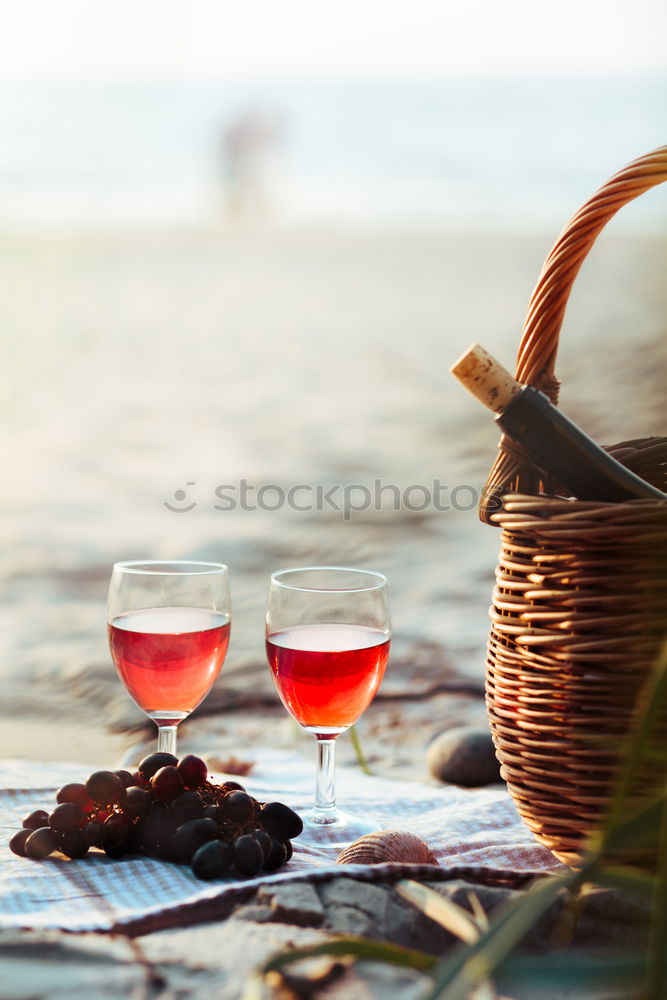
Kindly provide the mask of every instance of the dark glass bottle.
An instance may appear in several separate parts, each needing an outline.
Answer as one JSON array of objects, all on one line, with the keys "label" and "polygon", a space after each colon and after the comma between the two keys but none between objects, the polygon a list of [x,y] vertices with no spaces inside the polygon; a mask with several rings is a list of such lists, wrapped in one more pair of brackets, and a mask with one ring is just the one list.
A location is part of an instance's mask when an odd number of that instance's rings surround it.
[{"label": "dark glass bottle", "polygon": [[531,386],[526,386],[514,396],[508,406],[495,420],[500,428],[521,446],[535,466],[552,476],[575,497],[583,500],[606,501],[622,501],[634,499],[667,499],[667,495],[632,472],[605,451],[549,401],[547,396]]}]

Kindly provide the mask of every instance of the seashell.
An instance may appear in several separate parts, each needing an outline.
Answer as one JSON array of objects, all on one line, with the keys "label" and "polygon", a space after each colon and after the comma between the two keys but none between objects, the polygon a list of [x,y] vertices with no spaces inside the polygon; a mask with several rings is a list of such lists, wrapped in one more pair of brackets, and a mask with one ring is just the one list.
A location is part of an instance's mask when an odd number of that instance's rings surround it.
[{"label": "seashell", "polygon": [[384,830],[367,834],[356,840],[342,851],[337,858],[337,864],[375,864],[389,862],[396,862],[406,864],[438,864],[436,857],[426,843],[414,834],[402,831],[388,831]]}]

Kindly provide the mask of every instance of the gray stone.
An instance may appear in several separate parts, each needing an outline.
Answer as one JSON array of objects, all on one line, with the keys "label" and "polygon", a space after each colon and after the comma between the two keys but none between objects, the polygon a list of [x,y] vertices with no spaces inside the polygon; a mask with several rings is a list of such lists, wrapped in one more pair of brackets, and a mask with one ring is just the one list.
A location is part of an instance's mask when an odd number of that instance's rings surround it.
[{"label": "gray stone", "polygon": [[581,894],[580,899],[583,912],[592,917],[600,917],[606,920],[613,920],[628,924],[645,924],[649,922],[651,911],[651,898],[637,895],[618,889],[614,889],[595,886],[587,886]]},{"label": "gray stone", "polygon": [[349,878],[337,878],[319,887],[319,893],[325,912],[325,926],[339,933],[383,938],[384,921],[389,899],[389,890],[374,884],[362,882]]},{"label": "gray stone", "polygon": [[484,729],[460,726],[448,730],[438,735],[427,748],[427,766],[431,775],[441,781],[467,787],[475,787],[500,782],[500,766],[496,756],[490,732]]},{"label": "gray stone", "polygon": [[[520,943],[521,951],[542,952],[557,947],[571,946],[589,948],[616,946],[631,949],[645,946],[650,912],[650,901],[621,891],[596,887],[586,887],[578,899],[572,902],[564,892],[532,926]],[[523,892],[506,888],[478,885],[460,879],[445,883],[430,883],[429,887],[464,908],[470,910],[469,895],[476,895],[486,915],[492,918],[499,907],[520,901]]]},{"label": "gray stone", "polygon": [[381,886],[346,877],[336,879],[319,887],[319,893],[324,905],[324,926],[327,930],[345,934],[354,934],[422,950],[438,955],[443,953],[455,939],[443,928],[400,897],[392,886]]},{"label": "gray stone", "polygon": [[345,935],[354,935],[376,939],[383,939],[383,927],[377,923],[373,916],[352,906],[338,905],[327,910],[326,915],[326,928],[335,933]]},{"label": "gray stone", "polygon": [[293,883],[289,885],[267,885],[260,888],[257,895],[257,903],[268,905],[273,914],[272,919],[293,925],[317,927],[323,923],[324,917],[324,908],[314,887],[308,883]]},{"label": "gray stone", "polygon": [[626,892],[622,890],[592,886],[588,886],[582,892],[579,898],[574,904],[574,914],[575,918],[573,939],[575,944],[585,946],[612,946],[624,949],[641,949],[646,945],[651,913],[651,899]]},{"label": "gray stone", "polygon": [[259,923],[277,922],[279,918],[276,915],[274,910],[268,905],[263,905],[251,903],[246,905],[241,905],[234,913],[235,919]]},{"label": "gray stone", "polygon": [[371,914],[378,915],[383,912],[386,904],[388,889],[380,885],[347,877],[335,877],[319,886],[319,897],[326,908],[336,905],[348,905],[356,907]]}]

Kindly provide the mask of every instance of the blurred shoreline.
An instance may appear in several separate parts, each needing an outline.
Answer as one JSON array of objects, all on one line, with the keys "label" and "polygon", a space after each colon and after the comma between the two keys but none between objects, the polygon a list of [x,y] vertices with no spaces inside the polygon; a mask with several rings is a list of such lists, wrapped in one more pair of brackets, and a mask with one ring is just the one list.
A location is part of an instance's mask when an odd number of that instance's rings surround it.
[{"label": "blurred shoreline", "polygon": [[[261,738],[268,718],[286,742],[294,738],[272,690],[263,656],[262,618],[268,573],[282,566],[327,562],[370,566],[388,573],[392,594],[395,639],[385,684],[396,703],[377,704],[362,725],[366,751],[373,753],[374,739],[390,757],[392,740],[413,760],[446,717],[483,716],[480,695],[455,693],[458,685],[481,685],[497,537],[465,501],[458,510],[365,509],[346,519],[334,510],[215,510],[219,484],[363,486],[378,480],[404,489],[440,481],[448,487],[480,488],[496,452],[493,422],[448,376],[448,366],[471,341],[479,340],[512,368],[528,299],[555,234],[525,236],[472,233],[364,233],[267,227],[173,227],[130,231],[0,232],[0,250],[6,263],[0,282],[3,367],[0,408],[7,431],[2,445],[4,545],[0,554],[0,671],[5,689],[0,755],[112,761],[135,738],[143,719],[120,688],[106,650],[105,598],[112,561],[142,556],[222,559],[230,565],[234,611],[230,654],[204,714],[184,729],[193,747],[200,734],[243,757],[243,742]],[[566,317],[558,370],[563,382],[562,406],[602,443],[664,431],[664,383],[667,370],[667,240],[616,232],[612,223],[581,270]],[[169,511],[180,489],[197,505],[189,513]],[[454,693],[428,694],[443,681]]]},{"label": "blurred shoreline", "polygon": [[[393,232],[405,227],[444,233],[456,231],[539,233],[557,227],[616,168],[663,143],[667,74],[497,77],[480,73],[440,78],[187,80],[92,82],[68,80],[12,82],[0,95],[0,129],[4,144],[0,161],[0,224],[32,228],[72,221],[84,228],[221,222],[227,219],[264,220],[289,226],[318,225]],[[623,212],[618,224],[622,230],[661,233],[667,220],[664,199],[648,197]]]}]

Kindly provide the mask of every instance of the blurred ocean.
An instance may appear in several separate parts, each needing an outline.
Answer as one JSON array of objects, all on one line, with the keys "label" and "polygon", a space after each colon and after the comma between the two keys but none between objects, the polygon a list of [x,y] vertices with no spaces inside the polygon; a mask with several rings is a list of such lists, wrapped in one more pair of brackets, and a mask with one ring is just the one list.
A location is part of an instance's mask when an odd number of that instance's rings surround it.
[{"label": "blurred ocean", "polygon": [[[266,156],[263,180],[274,220],[287,226],[331,226],[346,228],[539,232],[559,226],[606,176],[635,156],[667,142],[667,78],[520,79],[463,78],[426,81],[292,81],[131,84],[24,83],[4,86],[0,93],[0,221],[1,227],[193,225],[214,223],[224,216],[222,140],[225,130],[250,108],[274,122],[281,136]],[[617,223],[626,232],[665,232],[667,199],[659,190],[627,209]]]}]

